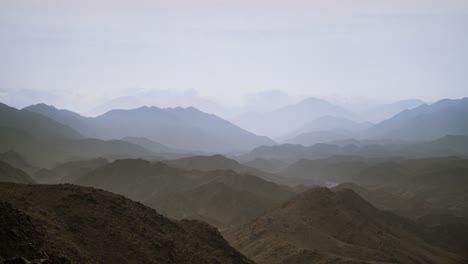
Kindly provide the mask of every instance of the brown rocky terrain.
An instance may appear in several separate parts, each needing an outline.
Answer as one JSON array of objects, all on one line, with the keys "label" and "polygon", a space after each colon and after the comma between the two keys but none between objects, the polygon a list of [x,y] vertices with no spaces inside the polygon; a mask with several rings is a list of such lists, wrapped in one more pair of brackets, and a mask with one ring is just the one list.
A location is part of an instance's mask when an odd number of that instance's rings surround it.
[{"label": "brown rocky terrain", "polygon": [[[0,251],[1,259],[13,259],[21,257],[28,260],[33,260],[37,263],[194,263],[223,263],[240,264],[252,262],[231,247],[222,237],[216,229],[204,223],[191,220],[177,221],[166,218],[150,208],[119,195],[96,189],[71,185],[30,185],[11,183],[0,183]],[[18,259],[4,262],[7,263],[28,263]]]},{"label": "brown rocky terrain", "polygon": [[427,235],[425,228],[411,221],[388,212],[378,210],[351,190],[347,189],[334,192],[326,188],[313,188],[292,198],[280,206],[267,212],[263,215],[242,226],[227,231],[223,234],[231,244],[259,264],[267,264],[332,263],[437,263],[443,264],[454,263],[464,263],[461,256],[448,252],[448,248],[442,249],[426,241]]}]

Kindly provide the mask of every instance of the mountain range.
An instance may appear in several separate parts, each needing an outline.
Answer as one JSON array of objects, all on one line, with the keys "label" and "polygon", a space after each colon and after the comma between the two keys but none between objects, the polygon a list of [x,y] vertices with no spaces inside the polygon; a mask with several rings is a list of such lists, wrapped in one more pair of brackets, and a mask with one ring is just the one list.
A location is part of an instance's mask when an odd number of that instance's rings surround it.
[{"label": "mountain range", "polygon": [[188,218],[202,220],[221,228],[240,224],[254,217],[291,196],[294,192],[291,188],[270,182],[249,174],[235,172],[231,170],[216,170],[206,171],[181,169],[159,162],[152,163],[141,159],[127,159],[115,161],[91,171],[74,181],[75,184],[103,189],[124,195],[130,198],[144,203],[162,212],[166,215],[177,219]]},{"label": "mountain range", "polygon": [[270,146],[262,146],[255,149],[248,153],[237,157],[240,161],[246,162],[257,159],[275,160],[279,160],[290,163],[295,162],[301,159],[322,159],[337,155],[350,155],[373,158],[386,158],[396,156],[411,158],[433,157],[452,156],[467,156],[468,152],[465,147],[468,143],[468,136],[457,136],[449,135],[435,140],[417,143],[394,141],[357,141],[353,140],[345,141],[315,144],[310,146],[305,146],[297,144],[285,144]]},{"label": "mountain range", "polygon": [[445,99],[429,105],[425,104],[410,110],[404,110],[391,118],[375,125],[368,129],[365,135],[368,138],[375,138],[394,139],[410,141],[417,141],[432,140],[449,135],[468,135],[468,98],[462,98],[464,99],[454,100]]},{"label": "mountain range", "polygon": [[180,107],[174,108],[143,107],[129,110],[112,110],[97,117],[84,117],[66,110],[59,110],[52,106],[41,104],[26,107],[25,110],[41,114],[71,127],[82,134],[88,137],[108,140],[132,137],[145,138],[172,148],[213,152],[232,152],[251,149],[260,145],[270,145],[275,143],[266,137],[257,136],[234,125],[223,119],[211,114],[204,113],[193,107],[184,108]]},{"label": "mountain range", "polygon": [[402,100],[391,103],[386,104],[377,106],[360,113],[359,114],[362,118],[371,122],[380,122],[386,120],[403,111],[415,108],[425,104],[425,102],[421,100],[417,99],[408,99],[406,100]]},{"label": "mountain range", "polygon": [[289,105],[273,111],[264,113],[246,113],[236,117],[231,120],[234,123],[246,129],[262,135],[266,135],[276,139],[291,133],[314,119],[324,116],[332,116],[340,118],[348,118],[353,116],[352,114],[341,107],[320,99],[314,98],[308,98],[295,104]]}]

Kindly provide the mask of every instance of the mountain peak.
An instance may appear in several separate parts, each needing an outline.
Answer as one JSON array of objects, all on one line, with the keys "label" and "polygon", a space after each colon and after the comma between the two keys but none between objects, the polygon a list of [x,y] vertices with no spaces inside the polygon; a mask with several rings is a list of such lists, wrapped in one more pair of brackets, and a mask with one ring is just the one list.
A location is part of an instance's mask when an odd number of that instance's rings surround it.
[{"label": "mountain peak", "polygon": [[48,110],[57,111],[58,109],[52,105],[48,105],[44,103],[39,103],[37,104],[31,105],[27,107],[24,108],[22,108],[27,110],[35,108],[37,109]]}]

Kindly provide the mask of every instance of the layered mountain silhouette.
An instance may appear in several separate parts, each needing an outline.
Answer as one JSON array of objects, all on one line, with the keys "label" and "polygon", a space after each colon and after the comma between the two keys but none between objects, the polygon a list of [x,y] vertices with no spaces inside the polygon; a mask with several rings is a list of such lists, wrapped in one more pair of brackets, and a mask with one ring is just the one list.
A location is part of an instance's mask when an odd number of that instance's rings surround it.
[{"label": "layered mountain silhouette", "polygon": [[282,202],[294,193],[292,189],[264,180],[252,175],[226,170],[205,171],[187,170],[176,168],[160,162],[152,163],[148,161],[127,159],[128,160],[118,160],[88,173],[75,181],[76,184],[108,190],[142,202],[162,212],[168,216],[179,219],[186,218],[203,220],[218,227],[225,227],[239,224],[251,219],[266,210]]},{"label": "layered mountain silhouette", "polygon": [[377,124],[369,129],[366,134],[367,137],[376,138],[384,138],[419,141],[428,140],[433,140],[448,135],[468,135],[468,98],[453,100],[445,99],[429,105],[422,105],[413,109],[404,111],[387,120]]},{"label": "layered mountain silhouette", "polygon": [[446,249],[426,242],[427,234],[425,229],[414,222],[387,212],[378,210],[355,193],[348,189],[333,192],[326,188],[313,188],[292,198],[280,206],[267,212],[263,215],[242,226],[226,231],[224,235],[234,246],[257,263],[266,263],[270,264],[283,263],[293,264],[298,263],[442,263],[462,263],[463,257],[450,252]]},{"label": "layered mountain silhouette", "polygon": [[121,140],[124,141],[129,142],[138,145],[147,149],[155,153],[170,153],[177,152],[177,151],[160,143],[153,141],[143,137],[125,137]]},{"label": "layered mountain silhouette", "polygon": [[403,100],[387,104],[374,107],[360,114],[364,119],[373,122],[380,122],[384,120],[388,119],[401,112],[405,110],[412,109],[425,104],[425,102],[421,100],[417,99],[406,99],[408,100]]},{"label": "layered mountain silhouette", "polygon": [[251,160],[244,163],[243,164],[249,167],[258,169],[259,170],[272,173],[276,173],[281,171],[289,165],[288,163],[280,160],[268,159],[256,158],[258,159]]},{"label": "layered mountain silhouette", "polygon": [[234,171],[238,173],[245,173],[250,174],[269,181],[273,181],[279,183],[286,183],[286,180],[280,176],[276,174],[267,172],[242,164],[235,160],[227,158],[224,156],[217,154],[218,155],[206,156],[194,156],[171,160],[163,161],[166,163],[173,166],[184,169],[189,170],[211,171],[214,170],[230,170]]},{"label": "layered mountain silhouette", "polygon": [[0,152],[14,151],[20,154],[22,157],[33,165],[49,166],[61,161],[73,159],[93,158],[102,156],[119,157],[146,157],[152,155],[152,153],[140,146],[131,143],[118,140],[111,140],[107,141],[97,139],[85,138],[78,132],[69,126],[62,124],[43,115],[26,110],[20,110],[0,104],[0,118],[3,122],[0,126]]},{"label": "layered mountain silhouette", "polygon": [[275,138],[281,137],[289,134],[310,122],[314,119],[324,116],[331,116],[343,118],[349,118],[353,115],[341,107],[332,104],[324,100],[313,98],[308,98],[296,104],[286,106],[271,112],[263,113],[246,113],[231,120],[241,127],[258,134],[265,135]]},{"label": "layered mountain silhouette", "polygon": [[[1,128],[3,136],[10,135],[14,139],[14,133],[18,133],[18,137],[24,134],[29,137],[36,139],[47,140],[58,138],[71,139],[78,139],[83,138],[82,135],[65,124],[53,120],[42,115],[25,110],[18,110],[1,103],[0,104],[0,120],[2,120]],[[6,141],[1,143],[7,143]]]},{"label": "layered mountain silhouette", "polygon": [[13,166],[14,167],[22,170],[29,174],[33,174],[34,172],[38,170],[38,168],[32,165],[23,157],[17,152],[9,150],[3,153],[0,153],[0,161],[3,161]]},{"label": "layered mountain silhouette", "polygon": [[325,143],[353,138],[353,134],[347,131],[343,131],[337,130],[339,131],[315,131],[303,133],[298,134],[298,135],[288,139],[283,142],[289,144],[299,144],[304,146],[308,146],[321,143]]},{"label": "layered mountain silhouette", "polygon": [[143,107],[130,110],[113,110],[94,118],[84,117],[66,110],[59,110],[52,106],[40,104],[27,107],[26,110],[38,113],[68,125],[88,137],[108,140],[129,137],[143,137],[148,139],[173,148],[214,152],[227,152],[247,150],[263,145],[270,145],[275,143],[266,137],[257,136],[230,123],[214,115],[202,112],[193,107],[184,108],[180,107],[174,108]]},{"label": "layered mountain silhouette", "polygon": [[[357,122],[347,119],[343,118],[339,118],[332,116],[323,116],[312,120],[301,126],[299,129],[288,135],[285,135],[282,141],[288,143],[294,143],[293,139],[298,136],[314,132],[319,133],[319,132],[324,134],[328,133],[341,135],[340,139],[346,136],[349,138],[355,137],[355,134],[365,130],[372,126],[373,124],[369,122]],[[328,142],[323,140],[315,142],[316,143]],[[304,145],[310,145],[315,143],[308,143]],[[329,141],[335,140],[332,137]]]},{"label": "layered mountain silhouette", "polygon": [[[342,183],[347,183],[344,188],[349,188],[354,190],[376,206],[382,209],[389,210],[405,216],[415,218],[432,213],[449,213],[455,215],[467,217],[468,213],[467,200],[467,187],[468,159],[455,157],[420,159],[403,159],[399,158],[382,160],[376,159],[365,159],[358,157],[339,156],[320,160],[301,160],[293,164],[281,173],[285,176],[293,178],[298,182],[333,186]],[[364,186],[367,190],[352,184],[348,186],[348,181]]]},{"label": "layered mountain silhouette", "polygon": [[30,263],[24,260],[30,260],[34,263],[172,263],[230,263],[234,264],[253,263],[230,246],[222,237],[216,229],[202,222],[186,220],[180,221],[171,220],[157,213],[156,211],[122,196],[99,190],[71,185],[29,185],[9,183],[0,183],[0,254],[0,259],[11,261],[6,263]]},{"label": "layered mountain silhouette", "polygon": [[397,141],[374,140],[368,141],[347,140],[336,142],[314,144],[310,146],[305,146],[298,144],[285,144],[270,146],[263,146],[256,148],[250,152],[239,157],[239,159],[245,162],[260,158],[261,159],[269,159],[286,161],[290,163],[302,159],[322,159],[337,155],[352,155],[371,158],[386,158],[398,156],[409,158],[437,157],[450,156],[468,156],[468,151],[465,147],[468,143],[468,136],[460,136],[448,135],[435,140],[416,143],[412,143]]},{"label": "layered mountain silhouette", "polygon": [[164,193],[154,196],[149,199],[145,203],[164,214],[177,219],[187,218],[205,221],[219,228],[224,228],[239,225],[248,221],[286,200],[294,193],[291,189],[268,182],[254,176],[246,174],[239,174],[232,171],[210,171],[202,178],[199,183],[188,189],[183,191]]},{"label": "layered mountain silhouette", "polygon": [[52,184],[61,183],[72,183],[83,176],[89,172],[98,168],[104,166],[109,163],[107,159],[101,158],[95,158],[97,159],[83,160],[79,160],[66,162],[59,164],[51,169],[42,169],[35,172],[34,177],[35,180],[40,183],[48,183]]}]

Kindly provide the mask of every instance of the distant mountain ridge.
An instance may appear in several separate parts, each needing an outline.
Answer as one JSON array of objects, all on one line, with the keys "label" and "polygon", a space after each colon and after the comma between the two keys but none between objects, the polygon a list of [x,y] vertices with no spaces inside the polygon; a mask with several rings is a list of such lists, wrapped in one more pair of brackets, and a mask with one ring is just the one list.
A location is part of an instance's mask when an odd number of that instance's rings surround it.
[{"label": "distant mountain ridge", "polygon": [[402,100],[387,104],[378,106],[368,110],[360,114],[363,118],[372,122],[380,122],[384,120],[388,119],[401,112],[408,109],[413,109],[426,103],[422,100],[416,99],[408,99],[406,100]]},{"label": "distant mountain ridge", "polygon": [[[54,120],[44,115],[26,110],[19,110],[0,103],[0,120],[2,121],[0,125],[0,152],[14,151],[18,153],[25,159],[33,165],[49,166],[57,162],[71,159],[90,158],[94,158],[102,156],[123,157],[146,157],[152,155],[151,152],[140,146],[127,142],[116,140],[107,141],[96,139],[86,138],[76,130],[69,126]],[[23,166],[24,169],[32,172],[33,168],[29,169]],[[60,112],[67,116],[71,114],[67,112]]]},{"label": "distant mountain ridge", "polygon": [[389,119],[377,124],[372,127],[365,133],[365,137],[372,138],[397,139],[403,140],[416,141],[433,140],[448,135],[468,135],[468,98],[452,100],[445,99],[429,105],[425,104],[410,110],[403,111]]},{"label": "distant mountain ridge", "polygon": [[265,113],[246,113],[237,117],[232,119],[233,122],[241,127],[260,134],[276,138],[286,135],[298,129],[302,126],[314,119],[324,116],[331,116],[343,118],[348,118],[353,116],[352,114],[341,107],[320,99],[314,98],[307,98],[295,104],[289,105],[273,111]]},{"label": "distant mountain ridge", "polygon": [[152,163],[141,159],[118,160],[89,172],[74,181],[75,184],[103,189],[124,195],[130,198],[144,203],[164,213],[168,216],[179,219],[188,218],[206,221],[218,227],[225,227],[239,224],[256,216],[283,201],[293,194],[293,190],[288,187],[279,185],[245,173],[238,173],[231,170],[186,170],[174,167],[161,162]]},{"label": "distant mountain ridge", "polygon": [[33,138],[43,140],[47,140],[59,138],[66,139],[80,139],[84,137],[79,133],[67,125],[46,117],[41,114],[35,113],[25,110],[18,110],[1,103],[0,104],[0,118],[1,122],[0,126],[2,130],[21,131],[23,131]]},{"label": "distant mountain ridge", "polygon": [[363,144],[358,144],[352,140],[337,144],[332,143],[320,143],[309,146],[305,146],[297,144],[285,144],[270,146],[261,146],[239,157],[242,161],[248,161],[256,159],[275,159],[290,162],[294,162],[301,159],[321,159],[330,157],[336,155],[354,155],[363,157],[382,158],[387,158],[393,156],[398,156],[410,158],[453,156],[468,156],[468,149],[464,147],[468,145],[468,136],[460,136],[448,135],[435,140],[417,143],[405,143],[397,141],[394,142],[382,140],[380,144],[380,140],[368,141],[363,141]]},{"label": "distant mountain ridge", "polygon": [[27,106],[28,111],[38,112],[58,121],[69,125],[87,136],[102,139],[118,139],[128,137],[144,137],[169,147],[175,148],[213,152],[226,152],[248,150],[257,146],[275,144],[269,138],[255,135],[236,126],[214,115],[204,113],[193,107],[184,108],[180,107],[172,108],[144,107],[128,110],[112,110],[95,118],[83,117],[65,110],[58,110],[51,106],[39,105]]}]

